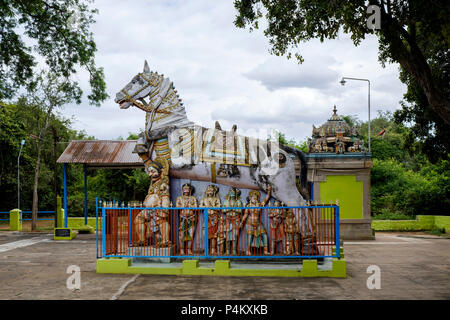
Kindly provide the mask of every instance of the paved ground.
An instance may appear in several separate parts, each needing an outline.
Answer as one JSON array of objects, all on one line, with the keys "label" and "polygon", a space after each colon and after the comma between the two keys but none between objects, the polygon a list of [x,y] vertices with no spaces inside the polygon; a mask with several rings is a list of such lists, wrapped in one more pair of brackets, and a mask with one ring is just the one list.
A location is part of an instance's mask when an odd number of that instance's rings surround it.
[{"label": "paved ground", "polygon": [[[74,241],[52,241],[51,235],[0,231],[0,299],[112,299],[214,299],[222,300],[241,299],[443,299],[450,300],[450,240],[421,233],[377,233],[375,241],[348,241],[344,243],[348,272],[347,279],[313,278],[218,277],[198,276],[108,275],[95,273],[96,244],[94,235],[79,235]],[[69,276],[66,272],[69,265],[78,265],[81,270],[81,290],[72,291],[66,288],[66,281]],[[368,290],[366,280],[371,275],[366,272],[369,265],[378,265],[381,271],[381,289]]]}]

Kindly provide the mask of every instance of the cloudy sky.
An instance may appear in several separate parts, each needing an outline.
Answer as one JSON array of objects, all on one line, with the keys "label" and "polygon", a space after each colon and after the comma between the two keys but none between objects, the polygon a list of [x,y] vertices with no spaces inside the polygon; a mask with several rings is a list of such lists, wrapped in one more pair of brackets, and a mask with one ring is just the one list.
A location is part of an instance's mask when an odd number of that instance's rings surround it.
[{"label": "cloudy sky", "polygon": [[[127,137],[129,132],[137,132],[144,128],[145,112],[135,108],[123,110],[113,101],[115,94],[127,84],[133,76],[142,71],[145,58],[151,69],[167,76],[172,80],[184,102],[189,119],[206,127],[213,127],[215,120],[219,120],[223,128],[228,130],[236,123],[240,134],[263,136],[270,129],[280,130],[290,138],[302,140],[311,135],[312,125],[320,125],[329,118],[335,104],[339,114],[357,116],[361,119],[367,119],[367,83],[359,81],[349,81],[343,88],[339,83],[342,76],[371,79],[371,114],[375,116],[377,110],[396,110],[406,88],[398,79],[398,65],[388,65],[383,69],[377,59],[378,45],[376,37],[368,37],[359,47],[354,47],[348,35],[342,34],[338,39],[322,43],[314,40],[302,45],[300,50],[306,62],[299,66],[295,60],[269,55],[269,42],[260,29],[252,32],[247,29],[237,29],[233,23],[236,12],[231,0],[124,1],[96,0],[95,5],[99,11],[93,30],[98,49],[96,60],[98,65],[104,67],[109,98],[99,109],[86,103],[64,108],[63,115],[75,118],[73,127],[99,139],[115,139],[120,136]],[[76,76],[88,92],[88,80],[86,72]]]}]

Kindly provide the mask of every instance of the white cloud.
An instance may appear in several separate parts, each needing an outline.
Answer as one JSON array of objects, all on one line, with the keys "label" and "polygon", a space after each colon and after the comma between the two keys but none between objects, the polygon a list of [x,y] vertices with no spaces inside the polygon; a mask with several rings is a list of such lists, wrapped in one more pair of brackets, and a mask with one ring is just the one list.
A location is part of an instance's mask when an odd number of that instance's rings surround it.
[{"label": "white cloud", "polygon": [[334,63],[334,59],[329,56],[315,57],[316,61],[321,61],[321,65],[313,65],[311,62],[304,65],[299,65],[290,60],[288,60],[284,57],[278,57],[274,56],[269,58],[263,63],[259,65],[254,69],[244,74],[247,78],[258,81],[268,89],[272,91],[283,88],[306,88],[325,89],[332,85],[335,85],[334,80],[338,75],[336,71],[330,69],[329,66]]},{"label": "white cloud", "polygon": [[[142,70],[144,59],[148,60],[150,68],[170,77],[184,101],[189,119],[210,128],[218,119],[226,130],[236,123],[240,133],[250,132],[255,129],[277,129],[296,139],[303,139],[310,135],[312,126],[321,124],[328,119],[335,103],[339,113],[356,115],[362,119],[367,119],[367,84],[362,82],[348,82],[344,88],[338,84],[341,76],[367,78],[372,82],[371,98],[373,115],[377,109],[396,110],[405,88],[398,79],[397,65],[388,65],[384,70],[377,61],[378,44],[376,38],[369,37],[358,47],[354,47],[348,36],[342,34],[337,40],[321,42],[314,40],[301,45],[301,52],[306,62],[299,66],[295,60],[272,56],[268,53],[269,43],[260,30],[252,32],[236,28],[233,23],[236,14],[232,1],[113,1],[99,0],[94,3],[100,12],[93,30],[98,49],[96,61],[98,65],[104,67],[108,92],[111,97],[98,108],[90,106],[85,102],[79,106],[69,106],[63,111],[66,116],[74,115],[77,120],[74,127],[100,139],[114,139],[144,127],[145,116],[143,112],[134,108],[122,110],[113,101],[116,93],[135,75]],[[77,77],[87,93],[89,91],[87,73],[80,73]]]}]

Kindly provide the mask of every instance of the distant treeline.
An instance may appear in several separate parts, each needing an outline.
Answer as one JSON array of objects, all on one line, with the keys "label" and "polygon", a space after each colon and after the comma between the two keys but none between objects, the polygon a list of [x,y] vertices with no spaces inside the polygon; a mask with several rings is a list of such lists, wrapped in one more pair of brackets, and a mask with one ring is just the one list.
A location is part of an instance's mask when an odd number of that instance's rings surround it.
[{"label": "distant treeline", "polygon": [[[450,165],[448,159],[438,159],[431,163],[423,153],[405,147],[408,137],[408,128],[394,123],[391,113],[380,113],[371,123],[373,164],[371,183],[371,206],[373,215],[382,215],[387,218],[409,216],[420,214],[450,215]],[[35,134],[39,125],[44,121],[44,112],[37,107],[31,106],[20,100],[14,105],[0,105],[0,211],[7,211],[17,207],[17,159],[22,138],[26,140],[20,160],[21,210],[31,210],[34,169],[36,158],[36,141],[31,135]],[[130,201],[135,200],[143,201],[149,185],[149,178],[142,169],[102,169],[98,170],[88,169],[88,215],[95,215],[95,197]],[[53,155],[53,135],[50,131],[44,141],[38,193],[39,197],[39,210],[54,210],[53,174],[54,170]],[[83,216],[84,196],[83,165],[67,165],[69,216]],[[49,131],[54,127],[57,137],[57,158],[62,153],[70,141],[76,139],[95,139],[85,133],[71,129],[71,121],[59,115],[53,115]],[[367,122],[362,122],[354,117],[347,116],[343,118],[351,125],[356,125],[367,146]],[[63,177],[62,164],[57,166],[57,194],[63,195]],[[281,133],[282,142],[306,151],[306,143],[288,139]],[[138,135],[130,133],[127,139],[136,139]],[[384,130],[384,134],[378,134]]]}]

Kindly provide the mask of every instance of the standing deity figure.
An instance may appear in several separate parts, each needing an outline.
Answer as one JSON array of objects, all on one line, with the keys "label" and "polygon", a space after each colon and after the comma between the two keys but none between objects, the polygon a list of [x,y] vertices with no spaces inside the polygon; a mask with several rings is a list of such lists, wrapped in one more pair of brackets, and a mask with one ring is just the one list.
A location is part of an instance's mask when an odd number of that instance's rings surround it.
[{"label": "standing deity figure", "polygon": [[345,152],[345,143],[343,142],[341,138],[337,138],[335,144],[336,154],[341,154]]},{"label": "standing deity figure", "polygon": [[[218,229],[220,214],[220,210],[208,209],[208,236],[209,246],[212,255],[216,255],[217,251],[217,237]],[[201,200],[200,207],[215,208],[215,207],[220,208],[221,204],[220,197],[218,196],[219,188],[213,185],[210,185],[206,188],[204,196]]]},{"label": "standing deity figure", "polygon": [[[192,247],[194,236],[195,231],[197,223],[197,217],[196,212],[192,209],[182,209],[179,214],[180,218],[179,230],[180,250],[180,254],[183,255],[185,254],[185,244],[187,247],[187,254],[192,255]],[[193,208],[197,207],[197,200],[192,194],[192,186],[187,183],[182,186],[182,195],[176,198],[176,207],[183,208]]]},{"label": "standing deity figure", "polygon": [[260,192],[255,190],[249,191],[249,202],[246,209],[241,223],[240,228],[247,222],[246,226],[247,240],[247,244],[246,255],[251,255],[251,249],[263,247],[264,249],[264,254],[269,254],[268,247],[268,239],[266,231],[261,221],[260,217],[262,209],[253,207],[262,207],[266,205],[270,198],[271,191],[271,187],[269,184],[267,191],[267,195],[265,199],[260,203]]},{"label": "standing deity figure", "polygon": [[328,147],[327,141],[326,138],[322,138],[322,146],[321,148],[322,152],[327,152],[332,151],[332,149]]},{"label": "standing deity figure", "polygon": [[322,152],[322,145],[321,138],[317,138],[314,145],[314,152]]},{"label": "standing deity figure", "polygon": [[[151,181],[148,191],[148,193],[143,203],[146,208],[166,207],[170,207],[169,176],[168,178],[169,165],[166,159],[157,157],[153,161],[147,157],[144,163],[146,172],[149,174]],[[161,245],[170,245],[170,233],[169,214],[168,210],[158,209],[148,209],[146,210],[142,210],[136,217],[134,221],[135,227],[139,240],[139,244],[145,244],[148,237],[145,231],[149,230],[151,235],[153,234],[156,239],[156,244]]]},{"label": "standing deity figure", "polygon": [[298,255],[299,253],[298,243],[299,237],[299,229],[295,215],[292,209],[287,209],[286,217],[284,221],[284,228],[286,236],[286,239],[285,254],[292,254],[294,253]]},{"label": "standing deity figure", "polygon": [[222,215],[220,214],[218,218],[217,233],[217,243],[218,253],[219,255],[223,255],[225,251],[226,238],[227,234],[227,229],[226,218]]},{"label": "standing deity figure", "polygon": [[[271,222],[270,226],[271,230],[271,253],[276,255],[276,247],[278,242],[283,241],[285,237],[284,226],[284,221],[286,213],[286,209],[280,208],[278,209],[272,209],[268,216],[271,218]],[[284,203],[278,200],[274,200],[274,207],[285,207]],[[284,248],[284,244],[282,247]]]},{"label": "standing deity figure", "polygon": [[[242,209],[228,209],[224,208],[224,212],[226,215],[226,252],[228,256],[230,253],[230,247],[231,245],[233,255],[237,255],[237,246],[239,239],[240,228],[240,224]],[[225,196],[224,207],[240,207],[238,208],[244,207],[240,198],[241,191],[239,189],[232,187],[229,191],[227,195]]]}]

